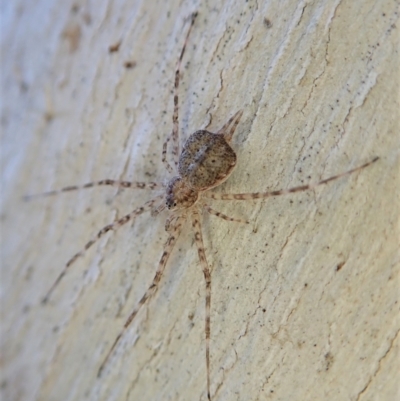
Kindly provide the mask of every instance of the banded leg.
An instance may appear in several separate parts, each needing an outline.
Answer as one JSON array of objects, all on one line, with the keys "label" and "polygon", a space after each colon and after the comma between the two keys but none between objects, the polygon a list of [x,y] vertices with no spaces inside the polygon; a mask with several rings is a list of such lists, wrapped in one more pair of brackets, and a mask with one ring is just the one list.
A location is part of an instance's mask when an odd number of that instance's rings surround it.
[{"label": "banded leg", "polygon": [[309,190],[313,189],[318,186],[322,185],[351,174],[360,170],[372,164],[377,161],[380,157],[376,157],[369,162],[348,171],[328,178],[316,183],[299,186],[287,189],[284,189],[267,192],[246,193],[232,194],[220,194],[205,192],[203,196],[218,200],[242,200],[261,199],[270,197],[283,195],[291,193]]},{"label": "banded leg", "polygon": [[163,189],[163,183],[151,182],[134,182],[114,180],[108,179],[98,181],[92,182],[81,185],[68,186],[57,190],[53,190],[39,194],[29,195],[24,196],[24,200],[30,200],[34,198],[41,197],[51,196],[60,194],[64,192],[68,192],[73,191],[90,188],[97,186],[111,186],[119,188],[125,188],[148,189],[152,190],[157,189]]},{"label": "banded leg", "polygon": [[[229,144],[242,116],[244,110],[240,110],[234,114],[224,125],[216,134],[219,134],[224,136],[225,139]],[[231,125],[233,121],[233,125],[231,127]]]},{"label": "banded leg", "polygon": [[210,318],[211,296],[211,276],[209,267],[206,258],[203,240],[202,236],[202,232],[199,213],[197,209],[194,209],[192,216],[192,226],[194,230],[195,240],[197,246],[199,259],[201,264],[206,285],[205,308],[205,329],[206,351],[206,359],[207,381],[207,396],[209,401],[211,401],[210,384]]},{"label": "banded leg", "polygon": [[94,238],[87,242],[83,249],[74,255],[65,265],[63,269],[53,284],[48,291],[45,297],[43,298],[42,303],[47,303],[54,290],[60,282],[65,275],[68,269],[79,257],[83,256],[85,252],[110,230],[116,230],[128,222],[145,212],[150,210],[154,207],[155,203],[162,199],[164,195],[161,195],[147,202],[142,206],[134,210],[133,211],[101,229]]},{"label": "banded leg", "polygon": [[[179,100],[178,93],[180,78],[180,73],[181,65],[191,31],[198,13],[196,12],[191,15],[191,21],[186,37],[185,41],[180,54],[175,72],[174,91],[174,104],[173,119],[172,142],[172,153],[175,166],[178,166],[179,157],[180,153],[179,144],[179,123],[178,119],[179,115],[179,106],[178,102]],[[165,145],[167,145],[168,139]]]},{"label": "banded leg", "polygon": [[175,225],[169,227],[169,237],[166,242],[164,248],[156,273],[150,286],[140,300],[137,306],[129,316],[124,325],[107,354],[98,371],[98,377],[100,377],[111,355],[127,329],[142,307],[150,297],[154,295],[158,288],[158,285],[162,276],[167,262],[170,255],[181,232],[182,225],[184,221],[184,217],[180,218],[178,217],[175,222]]},{"label": "banded leg", "polygon": [[249,224],[249,221],[247,220],[235,218],[233,218],[215,210],[208,205],[203,205],[203,208],[209,213],[223,219],[227,221],[243,223]]},{"label": "banded leg", "polygon": [[167,147],[169,142],[171,138],[171,136],[168,136],[163,145],[162,154],[162,161],[166,169],[170,174],[174,174],[174,170],[173,169],[167,160]]}]

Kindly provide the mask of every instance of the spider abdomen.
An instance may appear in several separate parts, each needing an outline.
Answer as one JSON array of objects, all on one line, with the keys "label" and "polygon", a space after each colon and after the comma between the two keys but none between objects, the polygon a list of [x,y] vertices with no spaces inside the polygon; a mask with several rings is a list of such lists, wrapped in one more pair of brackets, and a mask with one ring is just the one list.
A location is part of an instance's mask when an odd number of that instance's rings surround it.
[{"label": "spider abdomen", "polygon": [[179,174],[186,183],[192,188],[198,191],[205,190],[214,187],[227,179],[233,170],[236,164],[236,155],[232,148],[221,134],[216,134],[203,130],[199,130],[192,134],[187,140],[180,155],[178,168]]}]

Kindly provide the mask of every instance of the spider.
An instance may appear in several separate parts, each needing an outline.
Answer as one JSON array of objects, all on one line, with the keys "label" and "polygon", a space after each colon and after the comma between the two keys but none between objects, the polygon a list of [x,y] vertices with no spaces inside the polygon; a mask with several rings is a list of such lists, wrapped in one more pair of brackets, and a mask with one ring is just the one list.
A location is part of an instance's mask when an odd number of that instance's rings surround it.
[{"label": "spider", "polygon": [[[175,68],[173,123],[172,132],[164,142],[162,150],[162,162],[172,177],[167,183],[153,182],[132,182],[107,179],[78,186],[70,186],[36,195],[25,197],[46,196],[54,195],[64,192],[100,186],[157,190],[164,190],[163,194],[155,197],[133,211],[101,229],[81,250],[69,259],[41,302],[47,303],[53,292],[74,262],[81,256],[109,231],[114,231],[145,212],[151,212],[152,217],[167,209],[170,213],[164,228],[169,234],[153,280],[136,307],[129,316],[99,367],[98,376],[100,376],[117,345],[143,305],[156,292],[168,260],[179,236],[184,223],[189,219],[193,229],[196,246],[205,281],[205,343],[207,387],[207,398],[211,401],[210,364],[210,335],[211,321],[210,317],[211,299],[211,273],[207,260],[203,241],[200,214],[204,211],[228,221],[249,223],[247,220],[233,218],[213,209],[207,202],[211,199],[224,200],[248,200],[261,199],[309,190],[358,171],[377,161],[378,157],[360,166],[316,183],[267,192],[228,194],[207,192],[228,179],[236,164],[236,155],[230,143],[244,111],[239,110],[215,133],[204,130],[199,130],[191,134],[180,151],[179,134],[179,102],[178,94],[182,61],[192,28],[198,13],[193,13],[190,17],[190,24]],[[172,166],[167,159],[167,148],[172,141]]]}]

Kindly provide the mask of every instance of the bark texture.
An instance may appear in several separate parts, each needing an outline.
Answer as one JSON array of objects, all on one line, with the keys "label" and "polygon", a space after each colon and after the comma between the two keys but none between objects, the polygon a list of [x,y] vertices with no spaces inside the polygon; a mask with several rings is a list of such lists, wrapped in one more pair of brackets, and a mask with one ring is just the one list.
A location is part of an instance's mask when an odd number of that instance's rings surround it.
[{"label": "bark texture", "polygon": [[199,13],[184,58],[180,94],[180,131],[182,140],[198,129],[218,130],[237,110],[245,110],[232,142],[239,159],[232,177],[214,191],[252,192],[286,188],[329,177],[380,156],[379,161],[363,171],[312,191],[261,201],[212,202],[212,207],[230,216],[253,219],[251,225],[226,222],[213,216],[204,216],[203,226],[207,257],[212,269],[211,340],[211,389],[214,400],[393,400],[400,395],[395,372],[399,370],[399,218],[400,210],[399,159],[399,1],[288,1],[158,2],[136,0],[88,1],[15,0],[2,4],[2,71],[1,160],[2,164],[1,259],[1,342],[2,398],[10,400],[206,400],[204,316],[204,281],[190,227],[188,223],[167,266],[159,291],[135,319],[99,380],[97,369],[128,316],[152,280],[167,235],[164,230],[165,215],[154,218],[148,214],[106,236],[71,267],[46,307],[39,303],[68,259],[103,227],[152,198],[147,190],[97,188],[24,202],[21,196],[106,178],[145,181],[163,180],[169,177],[161,162],[162,144],[172,127],[174,67],[184,38],[184,19],[196,9]]}]

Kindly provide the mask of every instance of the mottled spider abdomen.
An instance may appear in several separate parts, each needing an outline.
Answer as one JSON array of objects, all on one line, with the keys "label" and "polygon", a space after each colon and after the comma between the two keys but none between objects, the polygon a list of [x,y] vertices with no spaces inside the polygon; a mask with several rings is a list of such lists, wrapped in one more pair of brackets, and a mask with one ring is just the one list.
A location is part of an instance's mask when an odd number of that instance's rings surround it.
[{"label": "mottled spider abdomen", "polygon": [[203,130],[199,130],[192,134],[185,143],[179,159],[178,171],[183,180],[193,189],[200,191],[208,189],[218,185],[229,177],[236,164],[236,154],[221,134],[216,134]]}]

